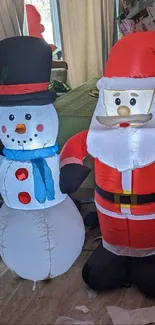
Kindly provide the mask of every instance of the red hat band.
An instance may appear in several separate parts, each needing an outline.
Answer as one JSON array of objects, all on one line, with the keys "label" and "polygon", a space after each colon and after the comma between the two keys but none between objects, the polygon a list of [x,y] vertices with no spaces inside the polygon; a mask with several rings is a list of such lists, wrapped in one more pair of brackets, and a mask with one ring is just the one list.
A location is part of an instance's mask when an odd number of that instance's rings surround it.
[{"label": "red hat band", "polygon": [[45,91],[47,91],[49,87],[49,82],[44,82],[46,83],[36,83],[28,84],[10,85],[0,85],[0,95],[19,95],[38,92]]}]

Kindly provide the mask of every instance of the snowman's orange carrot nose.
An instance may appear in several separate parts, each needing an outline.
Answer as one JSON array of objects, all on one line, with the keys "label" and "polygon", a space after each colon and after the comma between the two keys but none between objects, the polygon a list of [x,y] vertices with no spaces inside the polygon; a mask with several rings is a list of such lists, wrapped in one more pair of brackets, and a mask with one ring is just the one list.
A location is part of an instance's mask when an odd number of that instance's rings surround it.
[{"label": "snowman's orange carrot nose", "polygon": [[16,127],[15,132],[19,133],[20,134],[24,134],[26,132],[26,128],[25,124],[18,124]]}]

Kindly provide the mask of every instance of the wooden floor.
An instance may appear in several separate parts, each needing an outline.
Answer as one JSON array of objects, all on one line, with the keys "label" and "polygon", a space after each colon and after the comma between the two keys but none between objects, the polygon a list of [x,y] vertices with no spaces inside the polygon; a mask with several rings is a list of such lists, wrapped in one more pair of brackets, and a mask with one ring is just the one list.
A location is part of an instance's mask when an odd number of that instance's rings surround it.
[{"label": "wooden floor", "polygon": [[[54,325],[60,316],[75,319],[83,322],[87,321],[87,325],[91,324],[102,325],[113,324],[107,310],[107,306],[115,306],[130,310],[133,309],[154,306],[155,302],[144,297],[134,288],[122,289],[98,295],[95,299],[88,299],[88,293],[81,277],[81,270],[84,263],[98,243],[93,241],[94,238],[100,235],[99,229],[87,230],[86,241],[83,251],[81,255],[69,271],[65,274],[51,281],[43,282],[39,282],[35,292],[32,292],[32,282],[22,280],[11,272],[3,263],[1,260],[0,265],[0,324],[49,324]],[[89,310],[86,314],[76,309],[77,306],[86,306]],[[86,205],[83,210],[84,215],[91,206]],[[58,323],[63,325],[66,323],[63,319]],[[85,192],[88,197],[91,195],[89,191]],[[66,324],[75,324],[72,320]],[[81,324],[77,322],[76,324]]]}]

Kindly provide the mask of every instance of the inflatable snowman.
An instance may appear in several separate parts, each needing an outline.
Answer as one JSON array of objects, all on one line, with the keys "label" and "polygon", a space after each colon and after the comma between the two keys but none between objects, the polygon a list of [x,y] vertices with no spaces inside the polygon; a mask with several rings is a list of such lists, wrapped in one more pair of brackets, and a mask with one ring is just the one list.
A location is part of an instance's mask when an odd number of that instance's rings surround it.
[{"label": "inflatable snowman", "polygon": [[51,71],[52,57],[50,46],[43,40],[31,37],[15,37],[0,41],[0,72],[1,76],[0,91],[0,137],[4,146],[3,152],[4,156],[0,156],[0,190],[4,203],[0,211],[0,255],[8,267],[21,277],[35,281],[56,277],[69,269],[81,252],[83,246],[85,234],[82,218],[73,202],[66,194],[62,194],[59,185],[59,165],[58,146],[56,142],[58,131],[58,116],[52,104],[56,98],[55,93],[48,90]]}]

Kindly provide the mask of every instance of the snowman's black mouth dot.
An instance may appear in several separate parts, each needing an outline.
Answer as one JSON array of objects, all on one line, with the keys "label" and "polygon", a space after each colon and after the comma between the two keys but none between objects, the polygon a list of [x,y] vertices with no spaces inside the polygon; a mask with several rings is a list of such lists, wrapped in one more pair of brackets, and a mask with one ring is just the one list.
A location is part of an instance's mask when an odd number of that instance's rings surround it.
[{"label": "snowman's black mouth dot", "polygon": [[23,142],[24,143],[26,143],[25,139]]},{"label": "snowman's black mouth dot", "polygon": [[37,137],[39,135],[35,134],[34,137]]},{"label": "snowman's black mouth dot", "polygon": [[13,142],[16,140],[12,139],[12,143]]},{"label": "snowman's black mouth dot", "polygon": [[7,138],[9,138],[9,135],[7,135]]},{"label": "snowman's black mouth dot", "polygon": [[32,138],[30,138],[29,141],[32,141]]},{"label": "snowman's black mouth dot", "polygon": [[19,143],[20,145],[20,141],[16,141]]}]

